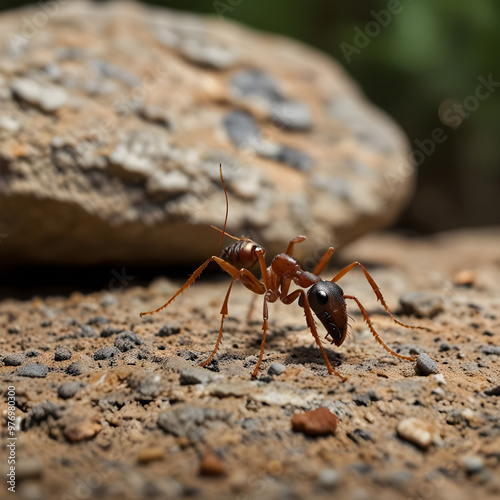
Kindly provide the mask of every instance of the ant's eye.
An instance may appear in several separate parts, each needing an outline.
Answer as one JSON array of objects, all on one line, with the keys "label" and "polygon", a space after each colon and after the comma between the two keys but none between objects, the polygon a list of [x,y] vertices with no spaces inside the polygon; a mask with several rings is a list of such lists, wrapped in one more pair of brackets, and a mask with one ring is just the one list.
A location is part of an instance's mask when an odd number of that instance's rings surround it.
[{"label": "ant's eye", "polygon": [[318,304],[322,305],[326,305],[328,301],[328,297],[327,293],[323,290],[318,290],[315,295],[316,300]]}]

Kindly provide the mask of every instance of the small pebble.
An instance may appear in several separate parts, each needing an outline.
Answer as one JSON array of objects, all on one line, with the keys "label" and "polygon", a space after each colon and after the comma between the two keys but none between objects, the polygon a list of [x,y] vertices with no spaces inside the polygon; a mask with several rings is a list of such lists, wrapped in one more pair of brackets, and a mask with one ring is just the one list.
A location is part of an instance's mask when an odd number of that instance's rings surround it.
[{"label": "small pebble", "polygon": [[96,351],[95,352],[93,356],[94,360],[105,360],[111,358],[120,353],[119,349],[113,346],[108,346],[100,348]]},{"label": "small pebble", "polygon": [[441,438],[438,429],[435,423],[422,420],[414,417],[410,417],[400,421],[397,426],[397,432],[400,437],[416,445],[425,450],[432,444],[441,444]]},{"label": "small pebble", "polygon": [[66,347],[59,347],[55,349],[54,360],[57,361],[65,361],[71,359],[72,355],[72,353],[70,349]]},{"label": "small pebble", "polygon": [[162,392],[165,387],[164,379],[161,373],[144,370],[142,371],[136,371],[129,376],[127,380],[129,387],[135,391],[135,400],[146,401],[155,399]]},{"label": "small pebble", "polygon": [[286,366],[278,362],[273,362],[270,366],[268,370],[268,374],[271,375],[279,375],[285,371],[286,370]]},{"label": "small pebble", "polygon": [[456,286],[472,287],[476,284],[477,276],[475,272],[471,270],[462,270],[454,275],[453,281]]},{"label": "small pebble", "polygon": [[199,470],[201,475],[206,476],[222,476],[226,474],[226,467],[218,455],[212,452],[207,452],[203,457],[201,461]]},{"label": "small pebble", "polygon": [[407,292],[400,297],[399,301],[404,313],[407,314],[414,314],[420,317],[427,318],[431,318],[443,311],[444,305],[442,297],[439,295],[426,292]]},{"label": "small pebble", "polygon": [[106,338],[122,332],[123,330],[112,326],[108,326],[101,330],[100,336],[104,338]]},{"label": "small pebble", "polygon": [[107,324],[109,323],[109,319],[103,316],[96,316],[91,318],[90,318],[87,323],[89,325],[100,325]]},{"label": "small pebble", "polygon": [[67,382],[60,385],[58,389],[58,396],[63,399],[69,399],[75,396],[78,391],[86,386],[88,384],[81,382],[73,381],[71,382]]},{"label": "small pebble", "polygon": [[341,476],[337,470],[328,468],[329,469],[323,469],[320,473],[317,480],[319,486],[326,490],[334,489],[339,483]]},{"label": "small pebble", "polygon": [[16,325],[9,327],[8,330],[7,330],[9,334],[17,334],[21,331],[19,326]]},{"label": "small pebble", "polygon": [[318,436],[333,435],[335,432],[338,424],[338,420],[337,416],[324,407],[317,408],[319,409],[293,414],[291,420],[292,430],[303,433],[310,436]]},{"label": "small pebble", "polygon": [[40,363],[35,363],[26,365],[17,370],[16,374],[20,376],[26,377],[37,378],[45,378],[49,372],[49,368],[45,365]]},{"label": "small pebble", "polygon": [[183,367],[180,371],[180,385],[187,385],[206,384],[214,379],[214,374],[208,370],[197,366],[189,366]]},{"label": "small pebble", "polygon": [[31,350],[24,351],[26,352],[24,353],[26,357],[38,357],[40,354],[41,353],[33,349],[29,349]]},{"label": "small pebble", "polygon": [[437,365],[435,361],[430,358],[428,354],[423,353],[418,355],[415,370],[418,375],[426,376],[433,374],[438,374],[439,370]]},{"label": "small pebble", "polygon": [[19,366],[23,364],[26,360],[26,356],[23,354],[16,353],[18,354],[12,354],[8,355],[3,358],[3,362],[5,366]]},{"label": "small pebble", "polygon": [[75,362],[68,366],[65,371],[67,375],[76,376],[83,374],[85,371],[84,367],[81,363]]},{"label": "small pebble", "polygon": [[484,462],[481,457],[476,455],[477,456],[464,457],[463,461],[467,475],[471,475],[476,474],[480,472],[484,469]]},{"label": "small pebble", "polygon": [[82,325],[78,331],[75,333],[76,337],[91,338],[97,337],[97,333],[93,327],[89,325]]},{"label": "small pebble", "polygon": [[69,442],[74,443],[90,439],[96,435],[101,429],[101,425],[97,422],[90,419],[86,419],[81,421],[73,422],[66,426],[64,430],[64,434],[66,438]]},{"label": "small pebble", "polygon": [[166,457],[165,448],[158,446],[153,446],[143,450],[139,452],[137,458],[137,462],[142,464],[149,463],[155,461],[161,460]]},{"label": "small pebble", "polygon": [[156,334],[157,336],[162,337],[167,337],[176,334],[180,333],[181,329],[179,326],[165,325],[163,325]]},{"label": "small pebble", "polygon": [[125,352],[130,350],[143,343],[141,338],[135,333],[131,331],[125,331],[118,336],[115,340],[115,345],[121,352]]},{"label": "small pebble", "polygon": [[24,428],[27,429],[34,427],[51,417],[58,419],[61,408],[60,406],[48,400],[44,402],[37,405],[30,409],[24,421]]},{"label": "small pebble", "polygon": [[485,345],[480,347],[480,351],[484,354],[489,355],[496,355],[500,356],[500,346],[489,345]]}]

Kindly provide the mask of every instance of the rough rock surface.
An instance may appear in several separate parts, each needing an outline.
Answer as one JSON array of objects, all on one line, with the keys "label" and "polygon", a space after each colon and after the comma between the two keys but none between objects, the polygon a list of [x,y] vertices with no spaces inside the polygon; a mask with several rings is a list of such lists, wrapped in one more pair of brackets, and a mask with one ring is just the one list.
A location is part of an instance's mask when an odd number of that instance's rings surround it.
[{"label": "rough rock surface", "polygon": [[208,224],[222,225],[225,207],[217,166],[222,162],[230,197],[229,232],[254,237],[273,255],[298,233],[310,237],[297,251],[346,243],[369,230],[391,223],[412,191],[413,171],[406,166],[407,144],[399,129],[382,113],[372,106],[334,60],[291,40],[258,33],[226,21],[120,2],[96,4],[76,1],[46,3],[0,15],[0,232],[3,258],[15,263],[87,264],[96,262],[165,264],[198,262],[217,250],[218,238]]},{"label": "rough rock surface", "polygon": [[[415,373],[415,363],[395,359],[376,343],[353,303],[349,303],[350,335],[340,349],[324,343],[333,366],[349,379],[345,382],[328,374],[320,352],[306,326],[302,310],[296,305],[270,305],[270,326],[263,363],[257,380],[250,380],[261,340],[261,321],[256,311],[249,325],[244,322],[252,294],[242,286],[234,285],[221,349],[207,369],[195,367],[212,351],[220,324],[219,309],[230,280],[202,280],[160,314],[139,319],[139,312],[161,304],[180,284],[165,279],[147,288],[131,287],[111,294],[116,300],[110,305],[109,292],[75,293],[66,298],[39,295],[30,300],[3,300],[0,304],[0,332],[12,332],[0,336],[0,359],[31,349],[41,353],[35,360],[48,368],[45,378],[20,377],[17,366],[0,366],[0,385],[5,409],[7,388],[15,386],[15,416],[17,491],[20,499],[86,498],[123,499],[157,498],[206,500],[235,499],[410,499],[459,500],[500,498],[500,358],[492,348],[500,344],[500,232],[471,232],[425,240],[370,235],[342,251],[342,262],[364,261],[399,319],[432,328],[432,332],[405,329],[395,324],[384,312],[359,269],[341,279],[342,288],[362,301],[383,341],[402,354],[425,352],[438,364],[440,374],[423,377]],[[73,335],[95,317],[105,317],[116,331],[134,331],[143,340],[105,360],[95,360],[96,349],[113,348],[115,336],[85,337]],[[311,437],[292,430],[292,415],[304,414],[322,407],[339,417],[335,435]],[[411,290],[440,294],[444,309],[431,319],[404,315],[398,308],[398,297]],[[453,285],[453,276],[465,267],[476,272],[476,284],[470,288]],[[54,352],[63,345],[72,350],[71,360],[55,361]],[[169,323],[180,331],[168,336],[157,335]],[[268,375],[269,368],[277,362],[287,368],[279,374]],[[82,372],[68,374],[65,370],[75,362],[84,367]],[[0,432],[0,438],[5,445],[8,435],[4,419]],[[189,385],[182,382],[190,366]],[[6,460],[0,463],[0,473],[5,474]],[[334,268],[324,272],[325,277],[334,275]]]}]

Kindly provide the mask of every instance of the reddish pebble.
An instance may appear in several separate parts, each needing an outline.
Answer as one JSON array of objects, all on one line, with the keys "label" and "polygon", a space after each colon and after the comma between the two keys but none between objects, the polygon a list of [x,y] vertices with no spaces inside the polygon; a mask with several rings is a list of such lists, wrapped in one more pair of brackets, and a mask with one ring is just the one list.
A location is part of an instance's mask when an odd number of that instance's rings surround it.
[{"label": "reddish pebble", "polygon": [[309,411],[299,414],[292,415],[291,423],[293,431],[301,432],[310,436],[318,436],[333,435],[336,430],[338,422],[338,417],[326,408],[322,407],[315,410]]},{"label": "reddish pebble", "polygon": [[221,460],[214,452],[209,452],[205,454],[200,464],[200,474],[206,476],[222,476],[226,474],[226,468],[224,464]]}]

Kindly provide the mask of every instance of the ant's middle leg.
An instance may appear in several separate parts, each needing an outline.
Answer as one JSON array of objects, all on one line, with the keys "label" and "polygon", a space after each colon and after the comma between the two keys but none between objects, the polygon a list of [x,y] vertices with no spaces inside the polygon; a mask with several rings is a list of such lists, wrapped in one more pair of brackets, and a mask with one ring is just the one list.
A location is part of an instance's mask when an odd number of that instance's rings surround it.
[{"label": "ant's middle leg", "polygon": [[361,267],[366,278],[377,298],[381,303],[384,308],[393,320],[396,323],[406,328],[413,329],[417,329],[429,331],[429,329],[425,327],[419,326],[408,325],[402,322],[395,318],[393,314],[390,310],[378,286],[374,280],[363,265],[359,262],[354,262],[347,266],[334,276],[331,281],[335,283],[357,266]]},{"label": "ant's middle leg", "polygon": [[306,240],[306,236],[298,235],[300,236],[297,236],[290,241],[285,252],[288,255],[293,256],[293,250],[296,243],[298,243],[302,242]]},{"label": "ant's middle leg", "polygon": [[299,297],[301,297],[299,303],[304,309],[307,324],[314,338],[322,353],[329,374],[334,374],[341,378],[344,382],[348,379],[332,367],[319,337],[311,310],[306,294],[304,290],[299,289],[293,292],[281,300],[285,304],[290,304],[295,301]]}]

